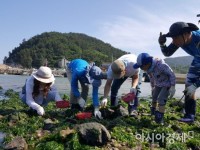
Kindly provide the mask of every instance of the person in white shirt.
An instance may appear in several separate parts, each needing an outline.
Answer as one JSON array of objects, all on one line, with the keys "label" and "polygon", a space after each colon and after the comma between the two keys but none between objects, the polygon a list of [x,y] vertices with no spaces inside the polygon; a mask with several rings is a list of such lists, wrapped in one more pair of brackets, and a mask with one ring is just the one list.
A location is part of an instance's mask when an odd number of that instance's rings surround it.
[{"label": "person in white shirt", "polygon": [[21,93],[20,94],[21,101],[27,104],[30,108],[37,111],[38,115],[44,115],[45,113],[43,106],[45,106],[52,100],[58,101],[62,101],[60,96],[54,84],[55,79],[51,69],[50,68],[45,66],[41,66],[40,68],[27,79],[24,87],[23,88]]},{"label": "person in white shirt", "polygon": [[[109,67],[107,73],[107,80],[104,89],[104,97],[101,102],[102,107],[103,106],[106,106],[108,101],[107,98],[110,91],[111,89],[111,94],[110,98],[111,102],[111,106],[116,106],[117,104],[117,97],[118,91],[123,83],[127,78],[131,77],[132,79],[131,85],[130,92],[133,92],[136,96],[139,91],[138,92],[137,87],[139,80],[139,73],[140,69],[134,69],[133,66],[137,61],[137,56],[133,54],[127,54],[122,56],[113,62]],[[138,104],[138,100],[135,100],[135,104],[133,105],[129,104],[128,109],[130,116],[136,109]],[[138,98],[137,96],[136,98]]]}]

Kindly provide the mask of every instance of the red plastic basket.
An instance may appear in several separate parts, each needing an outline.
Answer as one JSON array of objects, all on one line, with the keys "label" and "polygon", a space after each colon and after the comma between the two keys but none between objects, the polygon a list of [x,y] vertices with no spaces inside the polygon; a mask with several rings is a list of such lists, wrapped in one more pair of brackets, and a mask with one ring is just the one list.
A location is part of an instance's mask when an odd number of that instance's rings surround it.
[{"label": "red plastic basket", "polygon": [[70,107],[70,105],[69,101],[61,100],[63,101],[57,101],[56,103],[56,107],[59,108],[66,108]]},{"label": "red plastic basket", "polygon": [[77,119],[82,120],[86,119],[90,119],[92,117],[92,113],[88,112],[82,112],[78,113],[75,115]]}]

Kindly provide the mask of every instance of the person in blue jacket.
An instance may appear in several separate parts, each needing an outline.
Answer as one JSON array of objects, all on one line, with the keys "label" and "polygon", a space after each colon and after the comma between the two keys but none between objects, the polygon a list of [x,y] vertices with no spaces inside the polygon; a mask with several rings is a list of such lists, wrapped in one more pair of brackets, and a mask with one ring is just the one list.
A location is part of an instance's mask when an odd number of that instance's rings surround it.
[{"label": "person in blue jacket", "polygon": [[[86,61],[82,59],[75,59],[68,63],[66,67],[67,78],[69,79],[71,86],[70,99],[71,109],[76,109],[83,110],[84,107],[88,96],[89,89],[89,85],[92,84],[93,89],[92,93],[92,97],[94,109],[94,113],[95,117],[97,117],[102,118],[101,113],[99,110],[99,103],[98,94],[98,90],[101,85],[101,79],[106,79],[107,76],[105,72],[104,74],[101,69],[93,63],[91,64],[90,64]],[[81,87],[81,94],[79,91],[78,83],[80,83]]]},{"label": "person in blue jacket", "polygon": [[[185,116],[178,121],[187,122],[193,122],[195,118],[196,110],[196,99],[195,94],[196,90],[200,85],[200,31],[198,27],[194,24],[193,23],[179,22],[175,22],[170,26],[169,31],[167,34],[162,34],[161,32],[158,41],[160,45],[162,53],[166,56],[170,56],[174,54],[178,49],[180,47],[187,53],[192,56],[194,57],[188,72],[185,84],[185,91],[184,89],[185,97]],[[172,41],[168,46],[164,43],[166,43],[166,37],[172,37]]]}]

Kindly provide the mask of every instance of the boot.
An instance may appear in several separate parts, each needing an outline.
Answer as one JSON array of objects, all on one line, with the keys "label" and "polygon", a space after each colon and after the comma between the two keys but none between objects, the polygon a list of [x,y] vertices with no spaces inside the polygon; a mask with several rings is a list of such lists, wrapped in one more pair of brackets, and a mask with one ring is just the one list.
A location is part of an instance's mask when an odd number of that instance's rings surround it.
[{"label": "boot", "polygon": [[160,111],[155,111],[155,122],[159,124],[163,124],[164,122],[164,118],[163,120],[164,116],[164,113],[158,112]]},{"label": "boot", "polygon": [[136,117],[138,115],[137,110],[137,106],[128,104],[128,111],[130,116],[135,116]]},{"label": "boot", "polygon": [[185,101],[185,114],[183,118],[179,119],[179,121],[184,122],[192,122],[190,123],[194,122],[195,118],[196,110],[196,101],[193,99],[189,99]]},{"label": "boot", "polygon": [[150,107],[151,115],[155,115],[156,108],[154,107]]}]

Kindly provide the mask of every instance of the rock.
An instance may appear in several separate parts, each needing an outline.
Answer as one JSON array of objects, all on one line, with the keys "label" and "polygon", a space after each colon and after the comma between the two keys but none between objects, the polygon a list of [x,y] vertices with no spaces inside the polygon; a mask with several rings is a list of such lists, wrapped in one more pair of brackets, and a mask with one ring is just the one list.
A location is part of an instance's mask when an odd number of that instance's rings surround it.
[{"label": "rock", "polygon": [[1,132],[0,133],[0,146],[1,146],[3,142],[6,135],[5,133]]},{"label": "rock", "polygon": [[109,108],[101,108],[100,110],[102,114],[102,116],[105,120],[105,118],[109,119],[112,119],[114,116],[115,115],[115,111]]},{"label": "rock", "polygon": [[24,138],[20,137],[15,137],[11,142],[6,145],[5,145],[4,149],[7,150],[28,150],[28,146]]},{"label": "rock", "polygon": [[119,117],[120,116],[128,116],[129,114],[127,108],[125,108],[121,106],[120,106],[118,110]]},{"label": "rock", "polygon": [[90,145],[94,145],[98,146],[106,144],[111,138],[111,136],[109,132],[102,124],[94,122],[90,122],[92,123],[85,123],[78,125],[75,126],[75,129],[78,130],[80,136],[82,141],[83,142]]},{"label": "rock", "polygon": [[44,124],[43,129],[46,130],[50,130],[54,128],[55,126],[55,122],[48,118],[49,119],[44,120]]},{"label": "rock", "polygon": [[51,131],[46,130],[38,129],[40,130],[36,130],[36,136],[39,138],[41,138],[51,133],[49,132]]},{"label": "rock", "polygon": [[76,131],[72,129],[72,130],[68,128],[65,130],[61,130],[60,132],[60,136],[65,139],[67,136],[75,132]]}]

